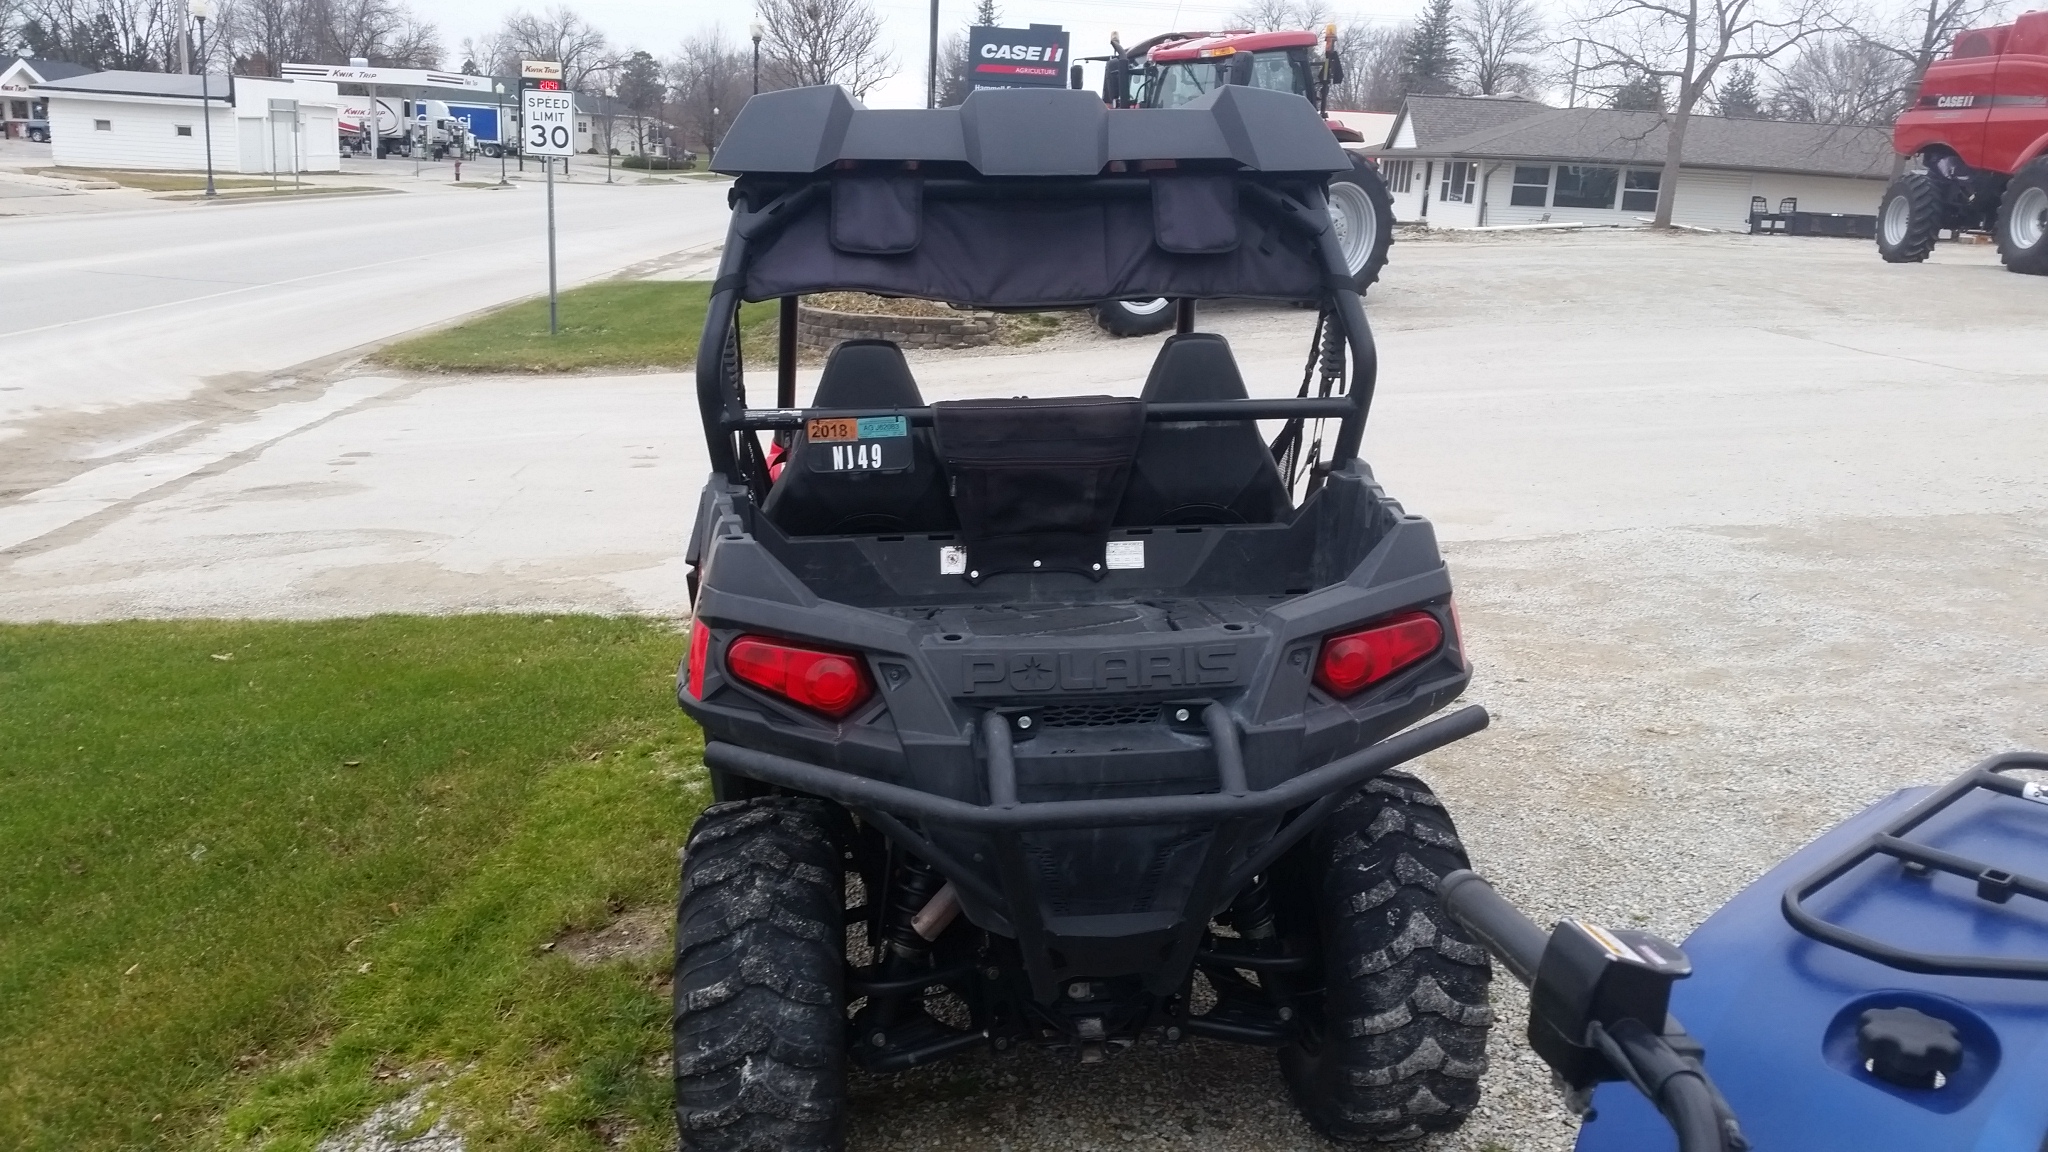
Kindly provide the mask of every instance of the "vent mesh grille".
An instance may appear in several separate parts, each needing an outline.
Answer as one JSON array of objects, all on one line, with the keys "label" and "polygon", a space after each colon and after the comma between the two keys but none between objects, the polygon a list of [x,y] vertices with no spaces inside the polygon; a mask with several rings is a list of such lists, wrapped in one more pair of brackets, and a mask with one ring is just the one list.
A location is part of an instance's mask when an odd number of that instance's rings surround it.
[{"label": "vent mesh grille", "polygon": [[1128,701],[1093,701],[1047,705],[1038,712],[1040,724],[1050,728],[1094,728],[1152,723],[1159,719],[1162,706],[1156,702]]}]

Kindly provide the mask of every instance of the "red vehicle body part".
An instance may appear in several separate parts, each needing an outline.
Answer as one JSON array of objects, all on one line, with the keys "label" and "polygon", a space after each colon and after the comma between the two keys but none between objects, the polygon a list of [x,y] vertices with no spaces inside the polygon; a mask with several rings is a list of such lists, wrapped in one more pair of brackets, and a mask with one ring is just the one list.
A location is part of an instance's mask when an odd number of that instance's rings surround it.
[{"label": "red vehicle body part", "polygon": [[2010,25],[1965,31],[1957,36],[1950,56],[1930,64],[1913,105],[1897,118],[1894,133],[1894,149],[1903,156],[1923,155],[1931,150],[1951,152],[1969,168],[2011,175],[2048,152],[2048,11],[2023,14]]}]

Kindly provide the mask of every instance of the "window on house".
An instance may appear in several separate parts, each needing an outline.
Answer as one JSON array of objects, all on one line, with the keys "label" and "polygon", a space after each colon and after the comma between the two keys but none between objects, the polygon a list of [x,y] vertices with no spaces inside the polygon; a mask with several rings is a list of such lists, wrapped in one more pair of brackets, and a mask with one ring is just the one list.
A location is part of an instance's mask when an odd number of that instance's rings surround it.
[{"label": "window on house", "polygon": [[1476,169],[1477,165],[1472,162],[1447,162],[1444,167],[1444,174],[1438,197],[1442,202],[1464,203],[1472,202]]},{"label": "window on house", "polygon": [[106,119],[96,119],[94,122],[94,131],[111,131],[111,121]]},{"label": "window on house", "polygon": [[194,134],[191,125],[175,125],[175,134],[180,137],[190,137]]},{"label": "window on house", "polygon": [[1556,174],[1556,183],[1552,203],[1556,207],[1612,209],[1615,205],[1620,173],[1616,168],[1572,165],[1559,165]]},{"label": "window on house", "polygon": [[1655,212],[1657,205],[1661,174],[1657,171],[1631,170],[1626,173],[1621,200],[1621,209],[1633,212]]},{"label": "window on house", "polygon": [[19,100],[10,101],[11,118],[18,120],[25,120],[30,118],[27,101]]},{"label": "window on house", "polygon": [[1548,165],[1538,166],[1515,166],[1510,199],[1511,205],[1540,208],[1545,206],[1549,191],[1551,169]]},{"label": "window on house", "polygon": [[1383,172],[1385,181],[1391,193],[1402,194],[1411,191],[1413,183],[1413,160],[1408,160],[1383,162]]}]

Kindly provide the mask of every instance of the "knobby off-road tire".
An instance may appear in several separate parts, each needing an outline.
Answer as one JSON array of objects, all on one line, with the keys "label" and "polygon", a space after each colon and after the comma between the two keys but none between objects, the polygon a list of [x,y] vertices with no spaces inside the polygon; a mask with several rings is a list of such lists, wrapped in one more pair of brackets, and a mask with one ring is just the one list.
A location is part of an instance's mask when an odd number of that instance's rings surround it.
[{"label": "knobby off-road tire", "polygon": [[2048,159],[2037,159],[2024,167],[2012,177],[2001,200],[1995,234],[2002,261],[2010,271],[2036,275],[2048,275]]},{"label": "knobby off-road tire", "polygon": [[1329,188],[1329,206],[1347,268],[1361,294],[1377,281],[1388,260],[1393,237],[1394,212],[1390,194],[1379,171],[1369,163],[1354,157],[1352,172],[1331,177]]},{"label": "knobby off-road tire", "polygon": [[677,921],[673,1027],[676,1115],[684,1152],[836,1152],[843,1147],[846,1091],[842,858],[833,811],[820,803],[781,796],[714,804],[696,821],[685,850]]},{"label": "knobby off-road tire", "polygon": [[1298,1107],[1315,1130],[1343,1144],[1399,1143],[1459,1128],[1478,1101],[1491,1013],[1487,1000],[1491,971],[1486,954],[1442,909],[1435,892],[1439,877],[1468,863],[1452,822],[1426,784],[1404,773],[1388,773],[1351,798],[1312,836],[1301,875],[1319,932],[1325,976],[1317,1039],[1280,1050],[1281,1070]]},{"label": "knobby off-road tire", "polygon": [[1925,173],[1914,172],[1901,175],[1889,185],[1881,201],[1877,227],[1877,244],[1882,260],[1891,263],[1912,263],[1926,260],[1934,247],[1942,216],[1941,202],[1932,177]]}]

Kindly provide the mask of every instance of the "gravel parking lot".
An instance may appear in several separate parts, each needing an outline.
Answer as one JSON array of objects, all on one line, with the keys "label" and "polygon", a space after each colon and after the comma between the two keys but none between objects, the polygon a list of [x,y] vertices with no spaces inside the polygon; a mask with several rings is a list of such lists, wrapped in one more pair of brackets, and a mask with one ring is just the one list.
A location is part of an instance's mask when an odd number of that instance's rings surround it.
[{"label": "gravel parking lot", "polygon": [[[1826,827],[1897,787],[1945,778],[1993,751],[2048,743],[2048,345],[2048,280],[2005,274],[1987,248],[1946,245],[1927,266],[1886,267],[1864,242],[1586,232],[1407,238],[1371,304],[1384,361],[1366,453],[1392,492],[1439,524],[1477,670],[1470,698],[1494,712],[1494,727],[1419,766],[1457,817],[1478,867],[1539,916],[1576,912],[1680,937],[1728,896]],[[328,383],[361,393],[298,428],[169,465],[161,487],[0,550],[0,618],[295,614],[490,608],[679,611],[681,534],[704,466],[686,380],[645,377]],[[974,1057],[856,1086],[855,1149],[1323,1149],[1292,1113],[1270,1053],[1198,1042],[1136,1049],[1087,1069],[1033,1052]],[[1074,333],[1022,353],[920,360],[927,396],[1135,389],[1155,346]],[[1487,1098],[1470,1126],[1429,1148],[1525,1152],[1569,1148],[1575,1128],[1520,1045],[1520,990],[1502,986]],[[1293,391],[1307,334],[1304,312],[1218,307],[1207,322],[1230,334],[1256,390]],[[238,427],[205,424],[109,462],[129,465]],[[0,527],[34,500],[0,503]],[[297,383],[278,402],[310,400]]]},{"label": "gravel parking lot", "polygon": [[[1477,673],[1470,696],[1496,716],[1491,730],[1430,758],[1420,769],[1457,816],[1477,867],[1539,919],[1575,912],[1680,938],[1734,892],[1817,833],[1894,788],[1939,780],[2000,749],[2048,746],[2048,492],[2038,464],[2048,439],[2048,353],[2026,332],[2048,305],[2048,285],[1967,263],[1892,272],[1857,244],[1759,245],[1719,238],[1520,238],[1412,243],[1373,314],[1392,349],[1419,332],[1456,333],[1459,349],[1425,373],[1391,355],[1376,458],[1393,491],[1442,524]],[[975,1059],[860,1086],[857,1146],[864,1149],[1326,1149],[1293,1114],[1269,1054],[1196,1041],[1175,1049],[1139,1048],[1101,1068],[1076,1068],[1039,1053]],[[1570,1148],[1576,1129],[1520,1040],[1522,993],[1503,983],[1484,1104],[1462,1133],[1426,1145],[1447,1152],[1544,1152]],[[1449,401],[1453,379],[1494,396],[1459,408],[1464,427],[1431,429],[1467,443],[1394,436],[1401,417]],[[1583,380],[1577,397],[1517,387],[1515,372]],[[1669,350],[1699,356],[1697,375],[1681,388],[1659,379]],[[1856,349],[1816,372],[1803,344]],[[1615,261],[1604,284],[1568,272],[1578,260]],[[1453,476],[1428,460],[1438,451],[1472,468]],[[1560,530],[1576,515],[1595,530]]]}]

